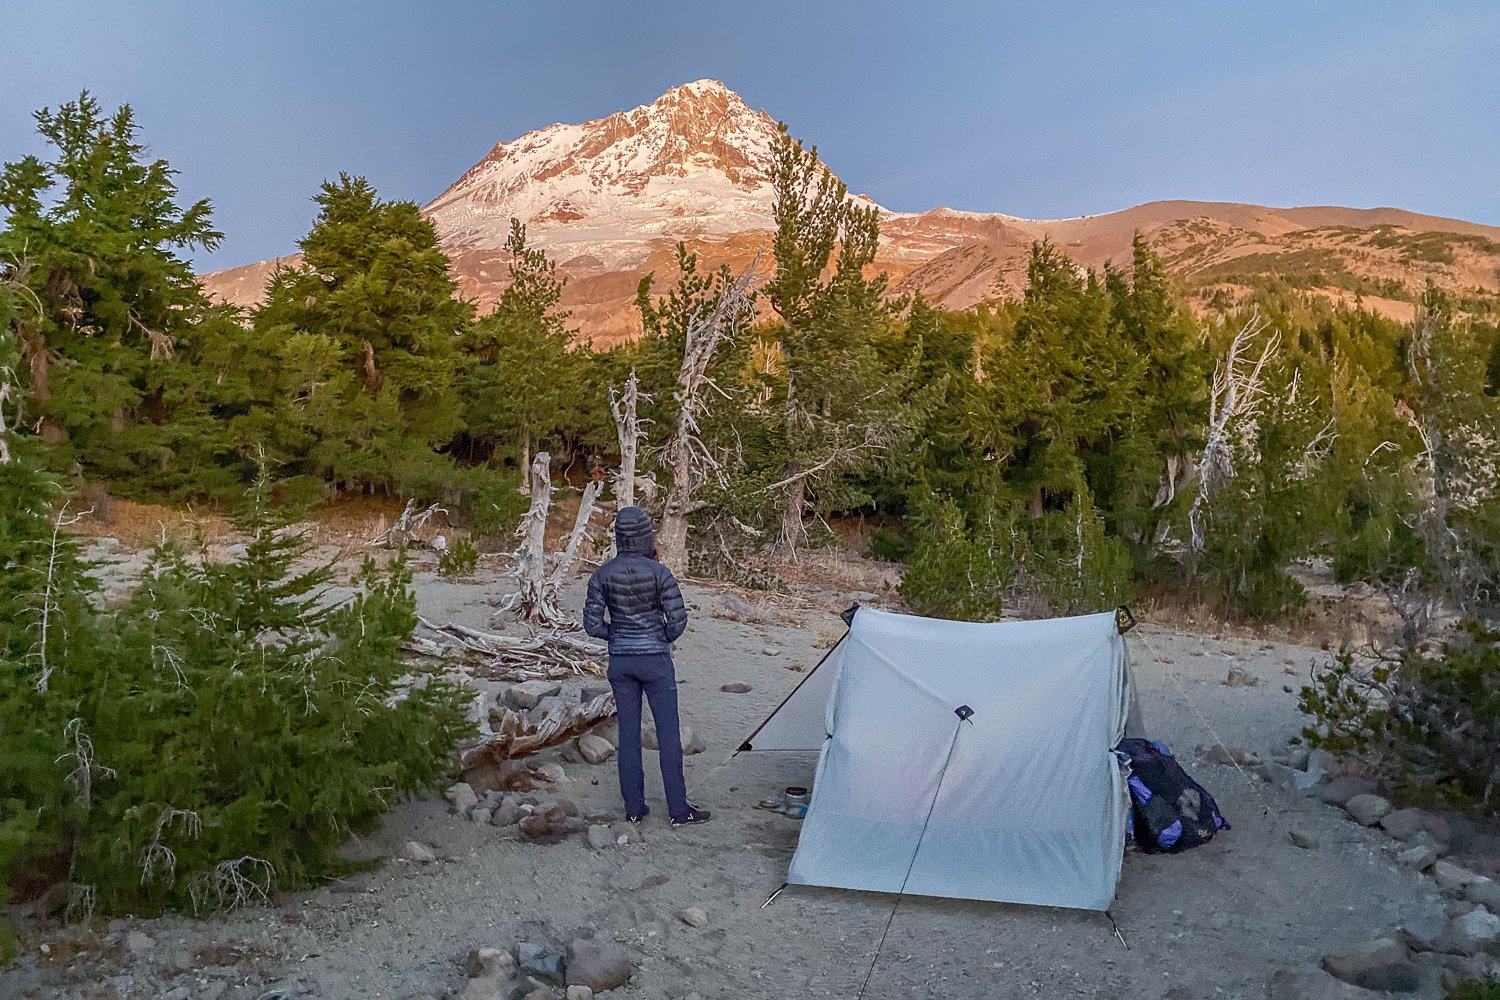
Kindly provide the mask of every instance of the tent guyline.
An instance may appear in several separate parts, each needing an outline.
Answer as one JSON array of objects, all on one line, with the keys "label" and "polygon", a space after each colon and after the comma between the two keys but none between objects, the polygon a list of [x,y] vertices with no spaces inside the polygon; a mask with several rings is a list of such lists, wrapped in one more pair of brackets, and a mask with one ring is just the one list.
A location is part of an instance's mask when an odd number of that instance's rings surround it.
[{"label": "tent guyline", "polygon": [[[919,837],[891,910],[880,937],[869,967],[855,1000],[863,1000],[882,952],[886,939],[904,895],[905,888],[921,849],[921,838]],[[964,723],[972,724],[973,709],[964,703],[953,711],[958,718],[943,767],[940,772],[923,826],[924,836],[933,814]]]}]

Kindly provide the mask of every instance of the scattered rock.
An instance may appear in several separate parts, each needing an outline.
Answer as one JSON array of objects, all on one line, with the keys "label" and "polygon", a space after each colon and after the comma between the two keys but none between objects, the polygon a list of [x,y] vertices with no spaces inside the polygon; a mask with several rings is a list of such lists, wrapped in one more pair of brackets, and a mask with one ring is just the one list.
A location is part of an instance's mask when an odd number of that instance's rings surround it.
[{"label": "scattered rock", "polygon": [[407,860],[418,863],[425,864],[434,862],[438,859],[432,849],[426,845],[416,841],[407,841],[404,846],[404,855]]},{"label": "scattered rock", "polygon": [[592,1000],[594,993],[589,987],[582,985],[572,985],[567,988],[566,1000]]},{"label": "scattered rock", "polygon": [[1389,992],[1408,993],[1416,991],[1421,985],[1420,973],[1415,964],[1411,962],[1406,947],[1389,938],[1377,940],[1359,951],[1345,954],[1324,956],[1321,963],[1325,971],[1341,981],[1366,989]]},{"label": "scattered rock", "polygon": [[523,1000],[562,1000],[558,993],[550,988],[543,987],[524,994]]},{"label": "scattered rock", "polygon": [[1305,776],[1304,772],[1298,771],[1283,763],[1273,760],[1262,762],[1257,771],[1269,784],[1278,789],[1287,790],[1294,788],[1297,778]]},{"label": "scattered rock", "polygon": [[1397,856],[1398,862],[1404,866],[1410,867],[1418,871],[1424,871],[1435,863],[1439,856],[1436,848],[1429,844],[1419,844],[1401,851]]},{"label": "scattered rock", "polygon": [[681,731],[681,748],[684,755],[688,756],[700,753],[706,749],[706,745],[690,726],[682,726]]},{"label": "scattered rock", "polygon": [[578,749],[581,756],[587,763],[595,765],[602,764],[611,758],[615,752],[615,747],[607,740],[591,733],[586,733],[578,738]]},{"label": "scattered rock", "polygon": [[635,970],[633,962],[623,950],[608,942],[579,938],[568,944],[566,967],[567,984],[585,986],[596,993],[610,990],[628,983]]},{"label": "scattered rock", "polygon": [[1443,816],[1433,813],[1424,813],[1424,828],[1429,836],[1439,845],[1448,845],[1452,840],[1452,834],[1448,822]]},{"label": "scattered rock", "polygon": [[1339,776],[1315,788],[1314,795],[1323,802],[1334,805],[1342,806],[1357,795],[1374,793],[1376,787],[1375,783],[1369,779],[1353,776]]},{"label": "scattered rock", "polygon": [[534,771],[539,777],[548,782],[554,784],[566,782],[569,780],[562,766],[555,762],[547,762],[537,766]]},{"label": "scattered rock", "polygon": [[1288,766],[1296,770],[1307,771],[1312,752],[1304,745],[1297,745],[1290,748],[1288,752],[1286,762]]},{"label": "scattered rock", "polygon": [[537,707],[542,698],[557,696],[561,690],[560,684],[542,680],[529,680],[508,687],[503,696],[505,703],[513,708],[524,711]]},{"label": "scattered rock", "polygon": [[551,826],[546,818],[541,815],[526,815],[519,820],[519,827],[522,834],[528,838],[535,839],[546,837],[551,831]]},{"label": "scattered rock", "polygon": [[705,911],[697,907],[689,907],[679,911],[678,918],[685,924],[694,928],[701,928],[709,924],[709,918]]},{"label": "scattered rock", "polygon": [[742,682],[733,682],[721,686],[721,691],[725,693],[731,693],[738,694],[749,693],[752,689],[750,685]]},{"label": "scattered rock", "polygon": [[1345,810],[1358,822],[1364,826],[1373,826],[1393,811],[1391,803],[1383,797],[1370,793],[1354,796],[1344,803]]},{"label": "scattered rock", "polygon": [[758,616],[753,606],[737,595],[732,593],[726,593],[720,598],[719,611],[722,616],[735,620],[746,621],[758,620]]},{"label": "scattered rock", "polygon": [[595,824],[589,826],[586,834],[589,845],[596,850],[602,850],[609,847],[615,846],[615,840],[607,826]]},{"label": "scattered rock", "polygon": [[1404,922],[1401,929],[1402,937],[1412,949],[1422,951],[1434,951],[1449,922],[1449,917],[1441,905],[1432,904],[1415,913]]},{"label": "scattered rock", "polygon": [[466,959],[465,968],[466,973],[470,978],[489,977],[496,977],[506,980],[514,978],[517,967],[515,959],[508,950],[488,947],[471,950]]},{"label": "scattered rock", "polygon": [[1291,829],[1288,833],[1288,838],[1291,843],[1296,846],[1303,849],[1314,849],[1320,846],[1320,842],[1317,837],[1297,829]]},{"label": "scattered rock", "polygon": [[522,973],[539,979],[562,983],[564,976],[564,955],[545,945],[530,943],[520,943],[517,949],[517,956],[519,968]]},{"label": "scattered rock", "polygon": [[624,846],[641,842],[642,838],[636,825],[622,821],[614,824],[608,829],[617,845]]},{"label": "scattered rock", "polygon": [[1483,906],[1478,906],[1468,913],[1451,919],[1437,943],[1438,950],[1456,954],[1475,955],[1491,950],[1500,940],[1500,918]]},{"label": "scattered rock", "polygon": [[481,977],[469,980],[461,992],[457,993],[457,1000],[509,1000],[509,979],[497,977]]},{"label": "scattered rock", "polygon": [[770,646],[766,646],[762,651],[764,656],[773,657],[780,656],[782,651],[778,647]]},{"label": "scattered rock", "polygon": [[461,815],[467,815],[478,803],[479,799],[474,789],[467,782],[458,782],[448,787],[443,794],[444,798],[450,803],[452,812]]},{"label": "scattered rock", "polygon": [[1201,760],[1208,764],[1235,765],[1250,767],[1257,767],[1261,765],[1261,760],[1258,755],[1239,747],[1218,745],[1198,747],[1198,755]]},{"label": "scattered rock", "polygon": [[1462,895],[1465,899],[1484,906],[1493,911],[1500,911],[1500,884],[1490,878],[1481,876],[1464,886]]},{"label": "scattered rock", "polygon": [[134,955],[141,955],[153,949],[155,945],[155,940],[143,932],[132,930],[127,933],[124,940],[125,948]]},{"label": "scattered rock", "polygon": [[1434,863],[1431,872],[1439,887],[1446,893],[1458,894],[1479,876],[1451,862],[1441,860]]},{"label": "scattered rock", "polygon": [[1397,840],[1408,841],[1421,832],[1425,831],[1425,813],[1422,809],[1408,808],[1392,811],[1380,820],[1380,827]]},{"label": "scattered rock", "polygon": [[540,699],[535,707],[529,711],[528,715],[536,720],[540,720],[551,714],[562,712],[572,712],[576,707],[573,702],[559,695],[552,695]]},{"label": "scattered rock", "polygon": [[1227,686],[1236,687],[1248,687],[1259,684],[1259,679],[1241,668],[1235,667],[1229,669],[1226,678],[1222,683]]},{"label": "scattered rock", "polygon": [[473,822],[477,824],[487,824],[491,822],[493,814],[493,807],[486,805],[476,807],[470,812],[468,818]]},{"label": "scattered rock", "polygon": [[527,814],[518,803],[511,801],[504,801],[495,808],[490,821],[492,826],[501,827],[508,827],[516,824]]},{"label": "scattered rock", "polygon": [[654,726],[643,726],[641,734],[641,744],[643,748],[648,750],[659,751],[659,743],[657,734]]},{"label": "scattered rock", "polygon": [[579,700],[581,704],[586,704],[606,695],[612,694],[612,688],[606,685],[585,685],[580,688],[579,695]]}]

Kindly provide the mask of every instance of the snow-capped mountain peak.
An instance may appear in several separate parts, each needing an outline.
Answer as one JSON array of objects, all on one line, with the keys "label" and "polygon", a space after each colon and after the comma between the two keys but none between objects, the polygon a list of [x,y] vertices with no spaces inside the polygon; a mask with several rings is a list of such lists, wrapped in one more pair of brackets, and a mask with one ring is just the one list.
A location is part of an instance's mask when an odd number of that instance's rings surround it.
[{"label": "snow-capped mountain peak", "polygon": [[723,235],[768,226],[772,194],[766,173],[778,127],[769,115],[751,108],[721,81],[699,80],[672,88],[649,104],[581,124],[556,124],[499,144],[425,209],[450,246],[489,250],[502,247],[512,216],[525,222],[538,243],[553,249],[560,259],[586,254],[611,267],[644,258],[653,239]]}]

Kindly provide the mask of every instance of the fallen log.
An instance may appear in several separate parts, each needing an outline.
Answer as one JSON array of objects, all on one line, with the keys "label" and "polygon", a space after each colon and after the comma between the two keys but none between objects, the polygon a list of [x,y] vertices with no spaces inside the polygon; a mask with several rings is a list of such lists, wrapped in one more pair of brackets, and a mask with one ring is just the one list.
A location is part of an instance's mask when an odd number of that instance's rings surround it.
[{"label": "fallen log", "polygon": [[461,746],[460,763],[464,778],[476,791],[503,786],[507,762],[526,757],[548,747],[555,746],[584,733],[598,723],[616,714],[613,693],[605,693],[584,704],[570,705],[549,713],[535,724],[522,713],[506,709],[494,726],[494,733]]},{"label": "fallen log", "polygon": [[419,616],[419,625],[438,637],[414,636],[407,647],[423,655],[440,656],[455,646],[464,653],[479,659],[487,677],[506,680],[553,679],[570,676],[605,676],[606,646],[573,635],[554,631],[523,638],[506,636],[454,623],[437,624]]}]

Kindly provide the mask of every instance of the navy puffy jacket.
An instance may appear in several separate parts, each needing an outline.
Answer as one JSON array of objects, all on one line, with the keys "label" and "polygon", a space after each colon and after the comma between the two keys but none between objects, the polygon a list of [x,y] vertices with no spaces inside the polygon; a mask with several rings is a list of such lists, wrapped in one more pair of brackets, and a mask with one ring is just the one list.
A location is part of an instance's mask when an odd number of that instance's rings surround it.
[{"label": "navy puffy jacket", "polygon": [[588,635],[608,641],[610,655],[647,655],[667,653],[686,628],[687,615],[679,587],[669,568],[654,559],[654,540],[649,513],[638,507],[626,507],[617,514],[615,528],[617,555],[594,572],[589,581],[584,611],[584,625]]}]

